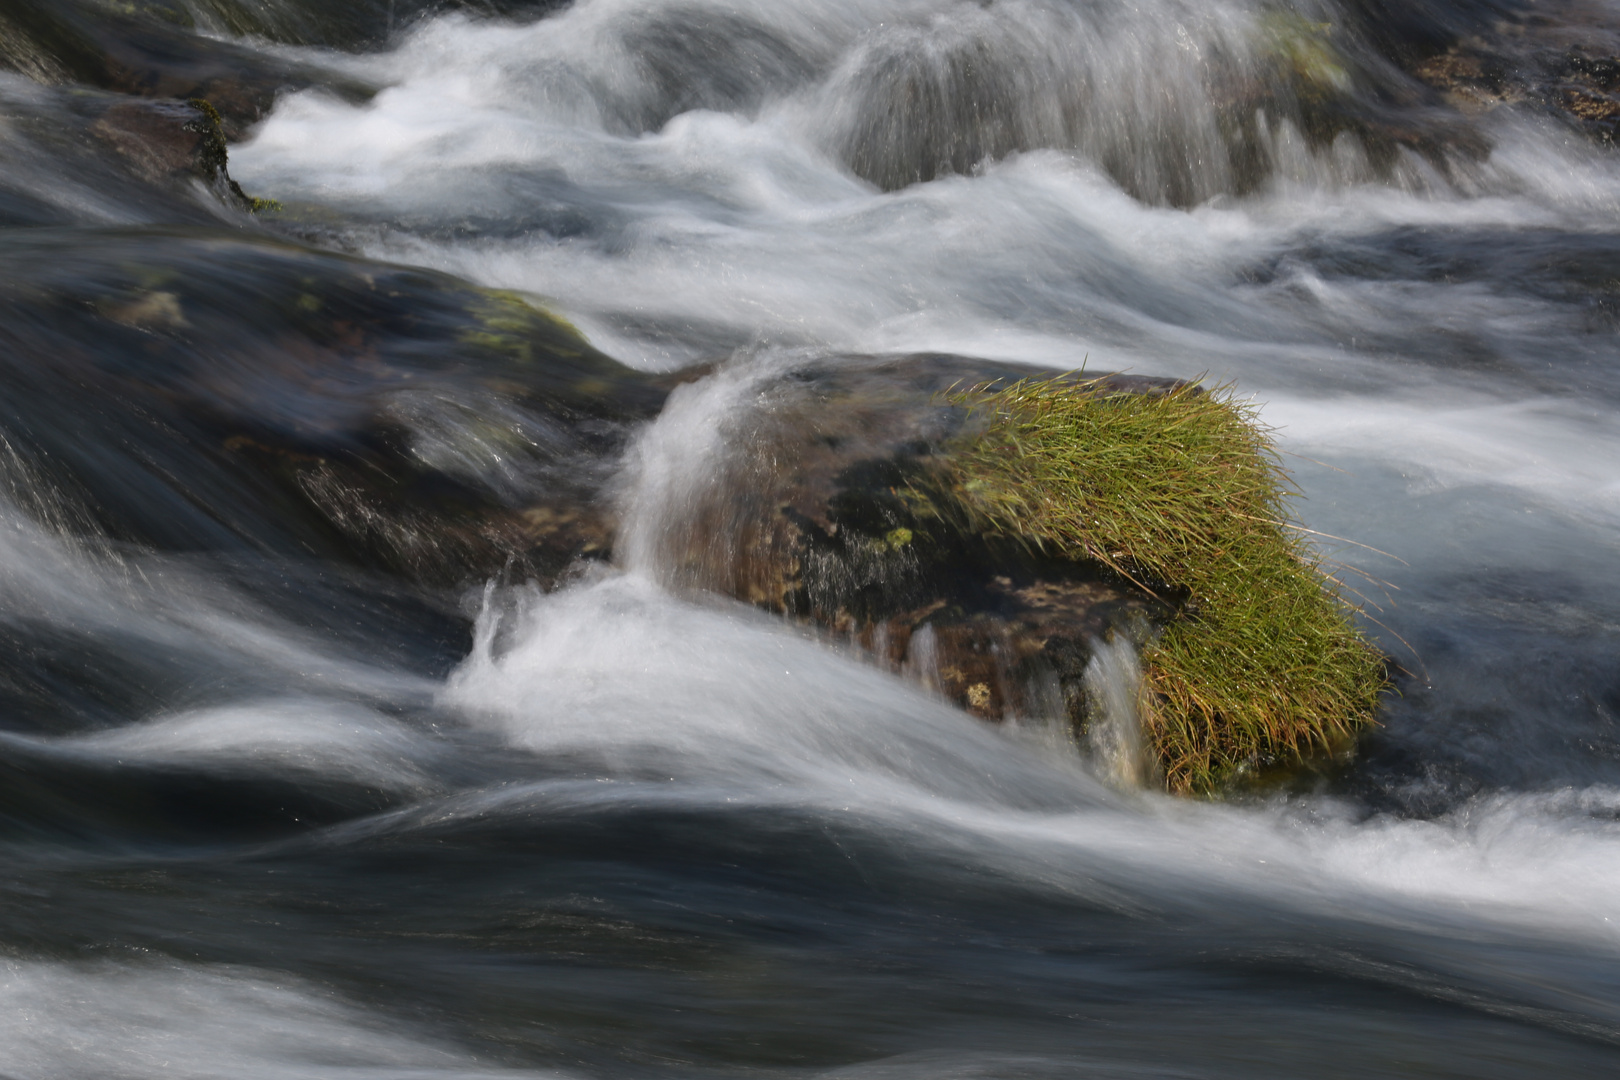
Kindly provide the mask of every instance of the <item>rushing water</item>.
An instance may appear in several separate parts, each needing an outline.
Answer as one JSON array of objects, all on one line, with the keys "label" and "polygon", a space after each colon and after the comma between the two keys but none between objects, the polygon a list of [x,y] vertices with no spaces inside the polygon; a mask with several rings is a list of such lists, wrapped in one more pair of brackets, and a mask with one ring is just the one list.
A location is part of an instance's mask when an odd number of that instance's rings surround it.
[{"label": "rushing water", "polygon": [[[256,226],[198,199],[131,194],[53,132],[77,106],[71,92],[4,77],[4,359],[0,360],[0,1074],[53,1077],[577,1076],[1222,1077],[1607,1075],[1620,1060],[1620,176],[1613,154],[1530,108],[1450,113],[1390,59],[1390,41],[1484,27],[1514,5],[1375,6],[1221,0],[579,0],[417,16],[410,4],[366,51],[290,2],[244,5],[304,28],[231,48],[324,74],[280,99],[232,152],[232,173],[287,209]],[[1405,672],[1353,765],[1302,788],[1227,804],[1177,801],[1126,782],[1145,771],[1130,731],[1129,647],[1105,649],[1092,672],[1113,735],[1108,746],[1077,747],[1037,722],[995,730],[928,694],[918,680],[741,605],[681,589],[662,540],[724,464],[759,381],[803,356],[938,352],[1232,382],[1278,430],[1323,545],[1381,580],[1369,627]],[[232,484],[215,467],[241,433],[348,440],[367,387],[388,380],[411,453],[492,496],[517,503],[545,483],[600,482],[625,510],[616,562],[566,574],[552,591],[502,578],[421,590],[337,557],[266,491]],[[463,287],[426,271],[546,298],[609,355],[651,372],[722,360],[592,467],[527,401],[438,357],[457,338],[449,300],[417,300],[382,350],[336,364],[291,298],[272,319],[259,297],[311,297],[307,309],[361,311],[367,288],[442,298]],[[1440,134],[1381,143],[1375,125],[1308,137],[1316,98],[1334,93],[1383,124]],[[201,2],[198,34],[242,32]]]}]

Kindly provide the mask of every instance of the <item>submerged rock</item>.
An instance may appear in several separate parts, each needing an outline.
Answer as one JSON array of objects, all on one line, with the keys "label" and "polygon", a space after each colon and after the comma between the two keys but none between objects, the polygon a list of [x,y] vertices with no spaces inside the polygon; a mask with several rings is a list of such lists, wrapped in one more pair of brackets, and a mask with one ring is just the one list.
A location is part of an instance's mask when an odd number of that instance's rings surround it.
[{"label": "submerged rock", "polygon": [[1532,12],[1504,16],[1492,25],[1448,41],[1442,49],[1414,59],[1411,69],[1415,76],[1441,93],[1448,102],[1465,112],[1478,113],[1513,104],[1542,109],[1597,141],[1612,144],[1620,135],[1620,20],[1609,8],[1578,0],[1558,0],[1536,6]]},{"label": "submerged rock", "polygon": [[632,424],[656,414],[668,388],[607,358],[531,299],[478,289],[443,275],[351,259],[240,234],[177,231],[168,237],[145,234],[13,235],[0,249],[0,435],[29,479],[34,511],[77,533],[174,551],[254,551],[294,558],[316,554],[430,586],[457,585],[504,570],[550,582],[579,557],[606,556],[613,528],[599,501]]},{"label": "submerged rock", "polygon": [[1484,156],[1488,146],[1464,118],[1418,107],[1421,95],[1404,74],[1349,28],[1277,10],[1233,18],[1221,13],[1185,14],[1185,25],[1099,5],[1084,8],[989,11],[915,27],[901,21],[877,34],[835,72],[825,108],[826,143],[857,175],[887,190],[975,169],[989,161],[1036,149],[1074,150],[1107,173],[1121,188],[1142,201],[1186,207],[1223,195],[1243,195],[1301,167],[1301,152],[1350,181],[1394,177],[1410,155],[1445,173]]},{"label": "submerged rock", "polygon": [[[431,592],[507,577],[554,587],[584,562],[612,560],[656,573],[673,588],[721,593],[817,628],[988,720],[1059,719],[1083,737],[1098,729],[1098,701],[1145,692],[1144,729],[1165,780],[1178,790],[1207,790],[1245,767],[1288,761],[1322,748],[1323,739],[1281,731],[1258,740],[1220,734],[1257,695],[1313,703],[1315,689],[1268,660],[1251,672],[1198,644],[1223,623],[1222,580],[1117,539],[1095,545],[1053,529],[1047,510],[1068,498],[1047,479],[984,470],[986,447],[1002,446],[1003,419],[978,404],[1017,389],[1030,371],[947,355],[816,358],[784,368],[754,363],[661,378],[613,362],[534,298],[473,287],[450,277],[214,231],[172,234],[11,235],[0,253],[0,480],[33,517],[82,543],[339,562]],[[1079,382],[1048,373],[1052,394],[1089,393],[1101,401],[1203,402],[1200,391],[1174,380],[1115,375]],[[1099,691],[1094,656],[1142,649],[1147,689]],[[1310,570],[1278,593],[1294,613],[1343,620]],[[1237,416],[1239,437],[1218,471],[1270,476]],[[1196,721],[1216,733],[1197,745],[1204,764],[1187,769],[1170,731]],[[1189,472],[1178,506],[1220,505],[1221,491]],[[1367,702],[1358,697],[1330,729],[1346,734],[1364,721]],[[1190,642],[1199,659],[1175,669],[1169,648]],[[1321,637],[1347,656],[1363,657],[1353,637]],[[701,460],[659,461],[663,452],[707,448]],[[1103,741],[1123,746],[1130,736],[1111,720]],[[691,409],[714,393],[731,394],[716,410]],[[1255,694],[1219,698],[1237,678]],[[1160,455],[1151,470],[1180,468]]]},{"label": "submerged rock", "polygon": [[233,139],[266,114],[280,91],[318,86],[347,97],[364,100],[375,89],[304,63],[271,57],[227,41],[198,34],[187,4],[156,2],[97,3],[93,0],[0,0],[0,66],[50,85],[74,84],[144,98],[209,101],[218,111],[226,134]]}]

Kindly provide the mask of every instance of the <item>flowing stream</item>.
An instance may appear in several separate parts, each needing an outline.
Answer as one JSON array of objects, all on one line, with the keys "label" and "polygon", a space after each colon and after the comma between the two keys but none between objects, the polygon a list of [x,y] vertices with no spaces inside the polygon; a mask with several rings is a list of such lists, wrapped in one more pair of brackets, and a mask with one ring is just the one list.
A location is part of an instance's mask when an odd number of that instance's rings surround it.
[{"label": "flowing stream", "polygon": [[[230,149],[231,176],[285,209],[258,218],[139,200],[47,134],[74,92],[5,75],[0,430],[0,1074],[8,1078],[793,1076],[854,1078],[1600,1076],[1620,1065],[1620,174],[1614,152],[1529,106],[1460,113],[1419,92],[1382,38],[1487,26],[1516,5],[1417,0],[1400,19],[1377,4],[1168,0],[609,0],[397,12],[370,43],[242,30],[198,0],[194,35],[320,77],[285,91]],[[1100,649],[1091,684],[1109,716],[1107,745],[1082,746],[1038,719],[994,729],[854,650],[737,602],[687,589],[668,553],[685,508],[725,471],[737,427],[764,380],[805,358],[923,352],[1231,383],[1275,430],[1323,550],[1371,574],[1367,628],[1399,667],[1379,724],[1338,771],[1220,803],[1154,794],[1131,719],[1136,659],[1125,645]],[[509,574],[418,590],[331,557],[261,491],[232,486],[175,446],[249,446],[267,424],[312,440],[342,429],[366,380],[395,379],[393,423],[419,459],[509,502],[593,468],[623,516],[614,561],[577,567],[549,589]],[[546,457],[562,438],[515,393],[434,365],[448,316],[422,300],[394,352],[328,368],[256,299],[283,290],[338,310],[321,273],[408,289],[449,280],[539,296],[606,354],[647,373],[715,363],[592,465]]]}]

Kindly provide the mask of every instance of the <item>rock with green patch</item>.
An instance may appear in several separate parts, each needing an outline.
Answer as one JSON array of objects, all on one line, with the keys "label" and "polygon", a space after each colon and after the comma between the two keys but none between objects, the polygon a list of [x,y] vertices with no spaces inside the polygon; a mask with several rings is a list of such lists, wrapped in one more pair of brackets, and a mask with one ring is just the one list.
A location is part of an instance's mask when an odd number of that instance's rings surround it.
[{"label": "rock with green patch", "polygon": [[[973,714],[989,720],[1065,715],[1084,723],[1084,676],[1094,642],[1119,633],[1141,638],[1174,613],[1176,596],[1153,597],[1094,560],[1064,558],[986,530],[962,514],[944,514],[918,497],[946,467],[973,414],[940,398],[951,386],[998,378],[1011,382],[1019,373],[984,361],[933,354],[889,359],[852,358],[808,364],[770,380],[725,423],[725,450],[662,523],[653,559],[678,586],[721,592],[806,623],[838,639],[856,643],[880,663],[934,688]],[[1110,384],[1129,392],[1150,392],[1174,381],[1120,377]]]},{"label": "rock with green patch", "polygon": [[1184,385],[1149,394],[1121,393],[1105,381],[1043,380],[967,390],[949,398],[979,418],[922,493],[945,520],[962,514],[979,531],[1023,544],[1050,556],[1099,563],[1151,595],[1179,597],[1176,614],[1142,642],[1148,671],[1143,696],[1146,732],[1169,788],[1184,792],[1207,792],[1250,770],[1344,748],[1372,720],[1385,684],[1383,659],[1358,629],[1350,605],[1292,521],[1285,504],[1290,487],[1253,409],[1227,394]]},{"label": "rock with green patch", "polygon": [[487,292],[443,275],[339,256],[250,235],[178,230],[171,235],[106,233],[16,235],[0,246],[0,435],[87,533],[162,550],[256,552],[294,559],[312,554],[432,588],[461,585],[505,572],[550,583],[579,559],[607,557],[614,532],[607,491],[619,452],[636,425],[656,414],[669,388],[604,356],[533,298]]},{"label": "rock with green patch", "polygon": [[1286,481],[1251,410],[1226,395],[1165,379],[1052,377],[1032,382],[984,363],[941,355],[808,366],[763,387],[724,432],[729,449],[662,524],[655,559],[680,585],[726,593],[813,625],[990,720],[1061,716],[1083,737],[1097,718],[1086,672],[1100,643],[1124,638],[1140,649],[1146,665],[1141,714],[1159,776],[1172,791],[1210,792],[1247,775],[1342,751],[1372,719],[1384,684],[1383,661],[1285,513]]}]

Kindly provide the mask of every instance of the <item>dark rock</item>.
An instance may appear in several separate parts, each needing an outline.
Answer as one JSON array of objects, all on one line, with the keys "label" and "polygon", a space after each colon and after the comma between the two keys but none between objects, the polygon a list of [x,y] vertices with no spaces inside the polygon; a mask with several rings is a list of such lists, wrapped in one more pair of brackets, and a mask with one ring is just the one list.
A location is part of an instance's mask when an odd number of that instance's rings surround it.
[{"label": "dark rock", "polygon": [[601,499],[632,425],[655,415],[669,388],[594,351],[572,328],[520,297],[481,290],[441,275],[336,256],[248,235],[177,230],[172,233],[12,234],[0,251],[0,437],[18,458],[34,513],[97,542],[127,542],[168,551],[262,552],[287,559],[318,555],[431,587],[455,585],[508,571],[550,583],[579,557],[606,557],[613,525]]},{"label": "dark rock", "polygon": [[150,4],[181,17],[196,17],[210,27],[237,35],[250,35],[286,44],[313,45],[343,49],[360,49],[384,43],[394,34],[427,15],[459,10],[475,16],[533,18],[563,6],[570,0],[348,0],[340,4],[325,0],[194,0],[189,4]]},{"label": "dark rock", "polygon": [[1611,144],[1620,133],[1620,19],[1609,8],[1578,0],[1557,0],[1497,20],[1488,28],[1451,40],[1440,50],[1415,59],[1410,68],[1414,76],[1441,93],[1447,102],[1466,112],[1484,112],[1507,104],[1539,108],[1558,117],[1595,140]]},{"label": "dark rock", "polygon": [[268,112],[278,92],[318,85],[349,98],[363,101],[375,89],[305,64],[275,58],[196,33],[184,6],[154,3],[130,4],[118,11],[84,0],[0,0],[0,65],[49,84],[76,84],[139,97],[209,101],[219,111],[226,135],[234,139]]},{"label": "dark rock", "polygon": [[[720,592],[810,624],[866,650],[879,662],[931,685],[969,711],[988,719],[1048,713],[1058,704],[1079,722],[1086,712],[1082,678],[1094,642],[1117,632],[1140,641],[1173,612],[1174,594],[1161,601],[1098,565],[1047,556],[1018,543],[985,538],[970,523],[937,514],[917,501],[974,419],[939,398],[950,387],[1004,382],[1047,373],[941,354],[892,359],[850,359],[793,370],[763,389],[726,432],[731,449],[703,489],[670,510],[655,557],[682,586]],[[1122,391],[1149,393],[1179,384],[1172,380],[1113,375],[1111,382]]]},{"label": "dark rock", "polygon": [[219,113],[202,98],[186,102],[123,98],[110,105],[91,126],[91,131],[115,150],[142,181],[157,184],[171,184],[193,178],[201,181],[226,204],[251,212],[266,205],[247,196],[228,173],[228,148]]}]

